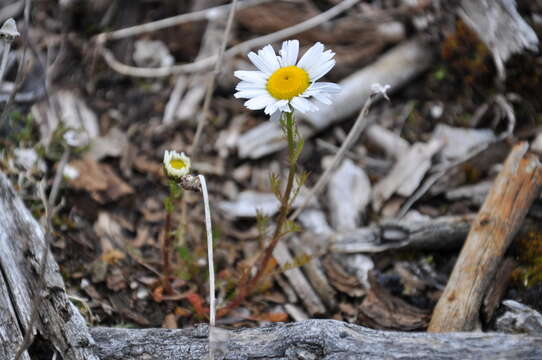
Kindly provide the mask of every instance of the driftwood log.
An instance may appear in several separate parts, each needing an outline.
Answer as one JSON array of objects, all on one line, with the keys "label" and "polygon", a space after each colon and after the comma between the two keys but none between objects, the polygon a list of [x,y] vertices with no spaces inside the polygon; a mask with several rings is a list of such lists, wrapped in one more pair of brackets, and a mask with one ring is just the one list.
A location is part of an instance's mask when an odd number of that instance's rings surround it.
[{"label": "driftwood log", "polygon": [[[229,331],[220,330],[217,341],[214,345],[217,359],[270,359],[279,360],[302,359],[327,360],[383,359],[538,359],[542,358],[541,336],[497,334],[499,333],[460,333],[436,334],[376,331],[355,325],[333,320],[307,320],[305,321],[258,328]],[[94,328],[91,332],[96,342],[98,355],[102,360],[147,359],[171,360],[176,359],[197,360],[206,359],[208,346],[208,326],[203,325],[190,329],[175,330],[161,329],[140,329]]]},{"label": "driftwood log", "polygon": [[[0,322],[0,359],[13,359],[25,333],[29,331],[33,300],[38,297],[42,297],[38,310],[38,318],[35,325],[38,333],[46,340],[51,352],[55,350],[66,359],[88,360],[97,359],[92,348],[93,341],[86,326],[83,318],[77,309],[69,300],[64,290],[64,283],[57,264],[51,254],[47,258],[43,277],[45,286],[41,288],[39,269],[43,248],[45,244],[43,231],[11,186],[7,178],[0,172]],[[23,354],[22,359],[30,359],[29,354]]]},{"label": "driftwood log", "polygon": [[521,225],[533,201],[539,194],[542,187],[542,166],[537,155],[528,151],[528,145],[525,141],[514,146],[490,191],[472,226],[446,287],[436,306],[428,330],[434,332],[459,331],[470,331],[476,328],[479,322],[479,313],[482,302],[501,263],[504,254]]}]

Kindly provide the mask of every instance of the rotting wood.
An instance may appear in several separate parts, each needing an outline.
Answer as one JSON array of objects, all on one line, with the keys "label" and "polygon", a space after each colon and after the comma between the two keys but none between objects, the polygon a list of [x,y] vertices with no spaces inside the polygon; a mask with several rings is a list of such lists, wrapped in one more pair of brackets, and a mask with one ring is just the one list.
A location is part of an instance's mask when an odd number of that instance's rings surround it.
[{"label": "rotting wood", "polygon": [[[308,359],[331,360],[370,359],[464,359],[542,359],[541,336],[512,335],[493,333],[460,333],[438,334],[378,331],[334,320],[308,320],[300,322],[274,325],[266,327],[228,331],[219,329],[219,342],[213,344],[218,359]],[[96,341],[98,354],[102,360],[154,359],[167,360],[179,359],[192,360],[206,359],[208,325],[200,325],[190,329],[171,330],[167,329],[145,329],[95,328],[90,331]]]},{"label": "rotting wood", "polygon": [[[32,310],[32,299],[38,296],[43,296],[38,309],[39,316],[36,324],[36,329],[50,346],[61,354],[65,360],[87,360],[98,359],[92,350],[93,341],[85,325],[85,321],[76,308],[69,300],[64,290],[64,284],[57,263],[50,254],[45,267],[44,277],[45,289],[39,288],[40,281],[39,268],[40,261],[39,257],[45,244],[43,230],[14,191],[8,179],[0,172],[0,252],[1,288],[5,288],[6,292],[2,291],[2,297],[9,298],[19,331],[22,335],[30,328],[29,323]],[[6,353],[7,359],[13,359],[15,354]],[[18,348],[19,342],[14,347],[8,345],[9,351]],[[0,326],[14,326],[8,323]]]},{"label": "rotting wood", "polygon": [[445,289],[435,308],[428,330],[432,332],[467,331],[475,329],[479,321],[479,313],[481,304],[505,252],[522,223],[534,199],[539,195],[542,185],[542,168],[538,156],[528,150],[527,142],[521,142],[514,147],[505,162],[473,224]]}]

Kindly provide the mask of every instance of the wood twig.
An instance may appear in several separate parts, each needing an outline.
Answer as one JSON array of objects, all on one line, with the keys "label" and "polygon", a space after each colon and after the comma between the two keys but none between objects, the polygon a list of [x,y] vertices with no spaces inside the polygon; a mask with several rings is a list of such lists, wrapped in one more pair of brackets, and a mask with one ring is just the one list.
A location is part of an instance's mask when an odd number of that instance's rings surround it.
[{"label": "wood twig", "polygon": [[[347,10],[359,2],[361,0],[343,0],[343,1],[326,11],[303,22],[276,32],[243,42],[225,51],[224,58],[227,59],[239,54],[245,53],[251,49],[282,40],[293,36],[316,27]],[[137,77],[144,77],[148,78],[161,77],[165,77],[176,74],[198,72],[207,70],[215,64],[218,58],[217,54],[191,63],[175,65],[170,67],[148,68],[136,67],[127,65],[117,60],[111,51],[99,44],[99,50],[103,56],[107,64],[114,70],[123,75]]]},{"label": "wood twig", "polygon": [[444,291],[435,308],[428,330],[432,332],[463,331],[469,331],[475,329],[479,321],[479,312],[485,295],[505,252],[522,223],[532,203],[539,193],[542,187],[542,168],[538,156],[528,150],[528,145],[525,141],[515,145],[504,164],[474,222]]},{"label": "wood twig", "polygon": [[[170,27],[177,26],[185,23],[215,18],[229,11],[233,4],[226,4],[224,5],[218,6],[188,13],[182,14],[167,18],[143,24],[133,26],[109,32],[104,32],[95,36],[96,41],[100,43],[104,43],[111,40],[117,40],[156,31]],[[272,0],[245,0],[240,2],[237,6],[239,10],[250,7],[260,5]]]}]

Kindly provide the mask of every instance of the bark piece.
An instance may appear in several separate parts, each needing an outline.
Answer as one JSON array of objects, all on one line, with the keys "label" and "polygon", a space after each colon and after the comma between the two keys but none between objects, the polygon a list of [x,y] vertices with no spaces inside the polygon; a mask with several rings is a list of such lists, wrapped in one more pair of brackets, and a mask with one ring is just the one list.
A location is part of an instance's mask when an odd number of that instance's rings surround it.
[{"label": "bark piece", "polygon": [[531,335],[542,335],[542,314],[535,310],[525,305],[513,300],[506,300],[502,303],[508,310],[505,314],[498,318],[496,326],[499,331],[514,333],[523,333]]},{"label": "bark piece", "polygon": [[[307,114],[299,118],[305,120],[308,124],[299,123],[299,130],[303,138],[308,138],[317,132],[331,125],[347,118],[360,110],[367,99],[372,93],[371,85],[377,83],[390,85],[392,91],[399,88],[414,77],[427,69],[432,62],[433,54],[431,49],[421,39],[417,38],[400,44],[382,56],[372,64],[358,71],[340,82],[341,91],[336,97],[331,105],[319,105],[320,111]],[[278,124],[274,122],[265,122],[242,135],[239,140],[238,147],[239,157],[257,159],[285,148],[285,142],[281,141],[282,133]]]},{"label": "bark piece", "polygon": [[[291,268],[283,273],[292,285],[294,289],[301,299],[307,310],[313,317],[316,314],[325,314],[326,309],[318,295],[315,292],[299,268]],[[283,266],[294,263],[294,259],[291,255],[289,249],[283,241],[279,241],[273,252],[273,256],[280,265]]]},{"label": "bark piece", "polygon": [[41,137],[46,144],[50,142],[57,127],[61,124],[66,128],[71,129],[63,136],[70,146],[85,146],[93,139],[99,135],[99,127],[96,114],[90,109],[82,97],[69,90],[60,90],[49,96],[49,101],[44,100],[32,106],[31,113],[39,125]]},{"label": "bark piece", "polygon": [[331,287],[323,269],[323,267],[316,251],[310,246],[306,246],[306,243],[310,241],[309,237],[302,236],[301,239],[295,236],[290,241],[290,246],[293,250],[296,256],[297,257],[310,256],[311,260],[306,264],[303,265],[303,270],[315,291],[320,297],[327,307],[329,309],[334,309],[336,306],[336,291]]},{"label": "bark piece", "polygon": [[491,51],[493,55],[495,63],[501,77],[504,78],[504,63],[512,54],[520,52],[526,49],[537,51],[539,41],[537,36],[533,29],[526,23],[517,11],[515,0],[462,0],[458,12],[462,19],[472,28]]},{"label": "bark piece", "polygon": [[402,248],[427,249],[431,250],[444,249],[450,249],[459,246],[467,236],[473,216],[469,215],[462,216],[448,216],[427,220],[418,220],[386,221],[381,224],[357,229],[351,232],[339,233],[334,233],[329,236],[330,250],[337,253],[348,253],[369,252],[373,253]]},{"label": "bark piece", "polygon": [[340,231],[346,231],[355,229],[358,226],[360,214],[364,211],[370,201],[371,185],[368,177],[362,169],[354,164],[351,160],[345,159],[342,164],[331,177],[328,186],[327,194],[330,211],[331,223],[334,229]]},{"label": "bark piece", "polygon": [[[404,332],[392,332],[372,330],[356,325],[333,320],[316,320],[279,324],[266,327],[228,331],[219,328],[221,341],[216,345],[217,359],[308,359],[331,360],[374,359],[430,359],[434,360],[455,359],[473,360],[478,359],[538,359],[542,357],[541,336],[514,335],[494,333],[465,333],[435,334]],[[102,360],[138,360],[149,359],[172,360],[182,359],[189,360],[199,360],[208,358],[208,329],[207,324],[188,329],[146,329],[92,328],[92,334],[96,341],[98,354]]]},{"label": "bark piece", "polygon": [[427,143],[416,143],[405,153],[399,157],[389,174],[375,185],[373,193],[373,209],[380,210],[385,201],[394,193],[407,197],[411,195],[419,185],[431,165],[431,158],[441,149],[444,143],[441,139],[433,139]]},{"label": "bark piece", "polygon": [[[44,276],[45,289],[39,288],[39,269],[42,251],[44,244],[44,235],[40,226],[14,191],[6,177],[0,172],[0,255],[0,289],[4,288],[0,297],[10,299],[11,307],[7,307],[8,313],[16,313],[16,319],[14,323],[0,323],[1,333],[8,327],[18,326],[21,335],[29,330],[29,325],[32,308],[33,299],[38,296],[44,296],[38,308],[39,315],[36,324],[37,330],[49,345],[57,350],[66,360],[79,359],[97,359],[92,348],[93,341],[85,325],[85,321],[68,298],[64,290],[64,284],[57,264],[50,253],[47,259]],[[13,344],[8,344],[8,350],[13,351]],[[9,335],[17,338],[17,332]],[[13,352],[11,358],[7,355],[6,359],[13,359]]]},{"label": "bark piece", "polygon": [[410,146],[408,142],[392,131],[387,129],[377,123],[367,128],[366,135],[369,142],[383,150],[387,155],[397,159],[409,150]]},{"label": "bark piece", "polygon": [[[248,190],[240,193],[238,197],[235,201],[223,201],[218,203],[219,209],[223,211],[226,216],[234,218],[243,217],[257,217],[258,212],[266,216],[272,216],[277,213],[280,207],[280,203],[274,194],[270,193],[265,193]],[[293,207],[296,207],[303,203],[305,197],[303,189],[302,189],[294,202]]]},{"label": "bark piece", "polygon": [[444,291],[434,311],[429,328],[430,332],[461,331],[467,331],[472,330],[477,326],[481,304],[505,252],[522,223],[534,199],[539,195],[542,184],[542,167],[537,156],[529,151],[527,142],[521,142],[513,148],[475,220]]},{"label": "bark piece", "polygon": [[475,129],[454,127],[443,124],[439,124],[435,129],[432,136],[434,138],[443,140],[444,144],[441,154],[446,160],[451,161],[461,159],[467,157],[474,147],[490,143],[496,140],[496,137],[494,133],[491,129]]}]

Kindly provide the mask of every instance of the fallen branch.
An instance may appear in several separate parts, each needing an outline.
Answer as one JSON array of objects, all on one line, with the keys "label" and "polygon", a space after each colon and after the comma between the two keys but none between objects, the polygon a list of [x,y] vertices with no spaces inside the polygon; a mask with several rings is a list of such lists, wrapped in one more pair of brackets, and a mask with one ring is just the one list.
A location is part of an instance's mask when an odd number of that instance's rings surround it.
[{"label": "fallen branch", "polygon": [[[230,331],[215,329],[219,341],[215,342],[217,359],[308,359],[331,360],[366,359],[459,359],[538,359],[542,357],[541,336],[527,336],[492,333],[459,333],[437,334],[377,331],[355,325],[333,320],[309,320],[300,322],[281,324],[265,327]],[[174,360],[172,359],[198,360],[206,358],[208,329],[207,325],[201,325],[191,329],[172,330],[166,329],[147,329],[95,328],[91,330],[96,343],[97,352],[102,360],[149,359]]]},{"label": "fallen branch", "polygon": [[327,236],[330,246],[330,251],[338,253],[373,253],[402,248],[433,250],[449,249],[460,246],[468,233],[473,218],[470,214],[462,216],[449,216],[423,221],[410,221],[406,220],[396,221],[387,221],[381,224],[340,233],[333,233]]},{"label": "fallen branch", "polygon": [[432,332],[461,331],[467,331],[475,329],[479,321],[479,313],[482,302],[505,252],[522,223],[532,203],[539,193],[542,187],[542,167],[537,156],[533,153],[528,151],[528,145],[525,141],[514,146],[475,220],[444,291],[435,309],[428,330]]}]

